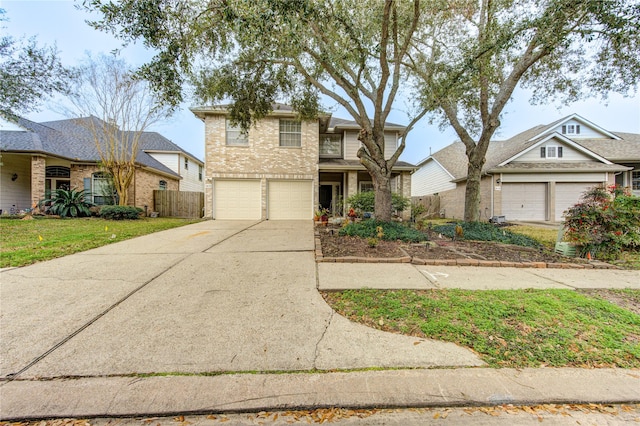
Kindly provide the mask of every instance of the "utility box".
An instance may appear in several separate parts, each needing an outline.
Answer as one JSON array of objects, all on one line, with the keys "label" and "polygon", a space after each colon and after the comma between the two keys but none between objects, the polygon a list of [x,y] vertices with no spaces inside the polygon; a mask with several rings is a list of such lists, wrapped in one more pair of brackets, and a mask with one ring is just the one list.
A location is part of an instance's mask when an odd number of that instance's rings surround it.
[{"label": "utility box", "polygon": [[576,257],[576,247],[573,245],[569,243],[565,242],[557,242],[555,246],[555,253],[568,257]]},{"label": "utility box", "polygon": [[506,222],[505,216],[492,216],[489,220],[490,223],[497,224],[505,224]]}]

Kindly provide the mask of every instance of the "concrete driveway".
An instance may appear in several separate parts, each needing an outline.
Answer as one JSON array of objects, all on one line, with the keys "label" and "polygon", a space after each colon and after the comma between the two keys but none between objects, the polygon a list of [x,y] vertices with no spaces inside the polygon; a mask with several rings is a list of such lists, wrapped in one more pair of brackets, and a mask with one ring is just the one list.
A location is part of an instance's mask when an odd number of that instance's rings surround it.
[{"label": "concrete driveway", "polygon": [[58,259],[0,273],[0,334],[0,375],[4,378],[88,377],[137,373],[201,373],[226,371],[340,369],[385,367],[479,366],[483,363],[470,351],[452,344],[384,333],[352,323],[334,313],[317,292],[318,275],[313,253],[314,243],[312,222],[271,221],[257,222],[229,221],[207,221],[142,237]]}]

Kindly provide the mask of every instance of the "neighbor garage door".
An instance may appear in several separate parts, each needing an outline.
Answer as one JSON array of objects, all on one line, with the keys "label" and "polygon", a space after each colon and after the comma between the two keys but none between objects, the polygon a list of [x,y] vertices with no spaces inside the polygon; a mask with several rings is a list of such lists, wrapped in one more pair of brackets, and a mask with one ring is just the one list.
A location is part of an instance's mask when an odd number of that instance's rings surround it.
[{"label": "neighbor garage door", "polygon": [[578,203],[583,193],[588,189],[598,185],[598,183],[556,183],[555,194],[555,220],[559,221],[563,220],[563,212],[572,206]]},{"label": "neighbor garage door", "polygon": [[214,180],[214,217],[218,219],[261,220],[261,187],[260,180]]},{"label": "neighbor garage door", "polygon": [[313,218],[312,191],[312,181],[273,180],[268,182],[268,219],[273,220],[309,220]]},{"label": "neighbor garage door", "polygon": [[546,220],[546,203],[547,183],[504,183],[502,186],[502,213],[507,221],[518,220]]}]

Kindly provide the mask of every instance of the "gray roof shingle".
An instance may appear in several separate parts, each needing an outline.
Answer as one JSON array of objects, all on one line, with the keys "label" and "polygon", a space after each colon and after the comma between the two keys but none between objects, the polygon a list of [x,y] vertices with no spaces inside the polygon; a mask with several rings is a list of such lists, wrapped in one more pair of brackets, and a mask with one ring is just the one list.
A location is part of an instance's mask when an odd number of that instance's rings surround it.
[{"label": "gray roof shingle", "polygon": [[[46,153],[75,161],[100,162],[100,156],[95,143],[93,134],[90,130],[91,124],[100,127],[104,123],[96,117],[69,119],[38,123],[21,118],[18,123],[25,131],[6,130],[0,131],[0,150],[5,151]],[[153,168],[163,173],[178,177],[179,175],[144,151],[158,151],[181,152],[199,161],[197,157],[183,150],[178,146],[157,132],[144,132],[141,138],[136,159],[141,165]]]}]

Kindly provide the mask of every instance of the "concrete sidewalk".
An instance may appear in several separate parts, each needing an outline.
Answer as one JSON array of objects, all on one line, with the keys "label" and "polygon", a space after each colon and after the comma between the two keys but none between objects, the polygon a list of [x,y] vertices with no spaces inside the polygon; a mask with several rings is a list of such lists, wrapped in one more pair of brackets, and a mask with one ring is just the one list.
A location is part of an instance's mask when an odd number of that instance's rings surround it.
[{"label": "concrete sidewalk", "polygon": [[312,222],[273,222],[207,221],[122,242],[46,262],[0,272],[0,419],[109,416],[146,416],[219,411],[243,411],[336,406],[359,407],[386,406],[394,407],[499,403],[584,402],[630,402],[640,400],[640,373],[632,370],[579,370],[573,369],[495,370],[486,368],[476,354],[455,344],[386,333],[351,322],[332,311],[316,290],[369,287],[436,288],[465,285],[470,288],[510,288],[519,284],[573,288],[579,285],[639,287],[638,272],[606,271],[536,270],[443,267],[379,264],[315,264]]},{"label": "concrete sidewalk", "polygon": [[318,263],[318,289],[329,291],[364,288],[383,289],[441,289],[496,290],[537,289],[551,288],[560,289],[629,288],[640,289],[640,271],[608,269],[547,269],[458,266],[437,266],[415,265],[404,263]]},{"label": "concrete sidewalk", "polygon": [[463,369],[443,369],[318,373],[276,374],[236,374],[211,377],[198,376],[130,377],[97,377],[48,381],[16,381],[6,384],[2,389],[2,419],[19,419],[111,417],[143,417],[232,412],[252,412],[330,407],[367,408],[444,407],[506,404],[523,405],[536,405],[552,403],[634,403],[639,401],[640,377],[637,371],[610,369],[492,369],[467,368]]}]

